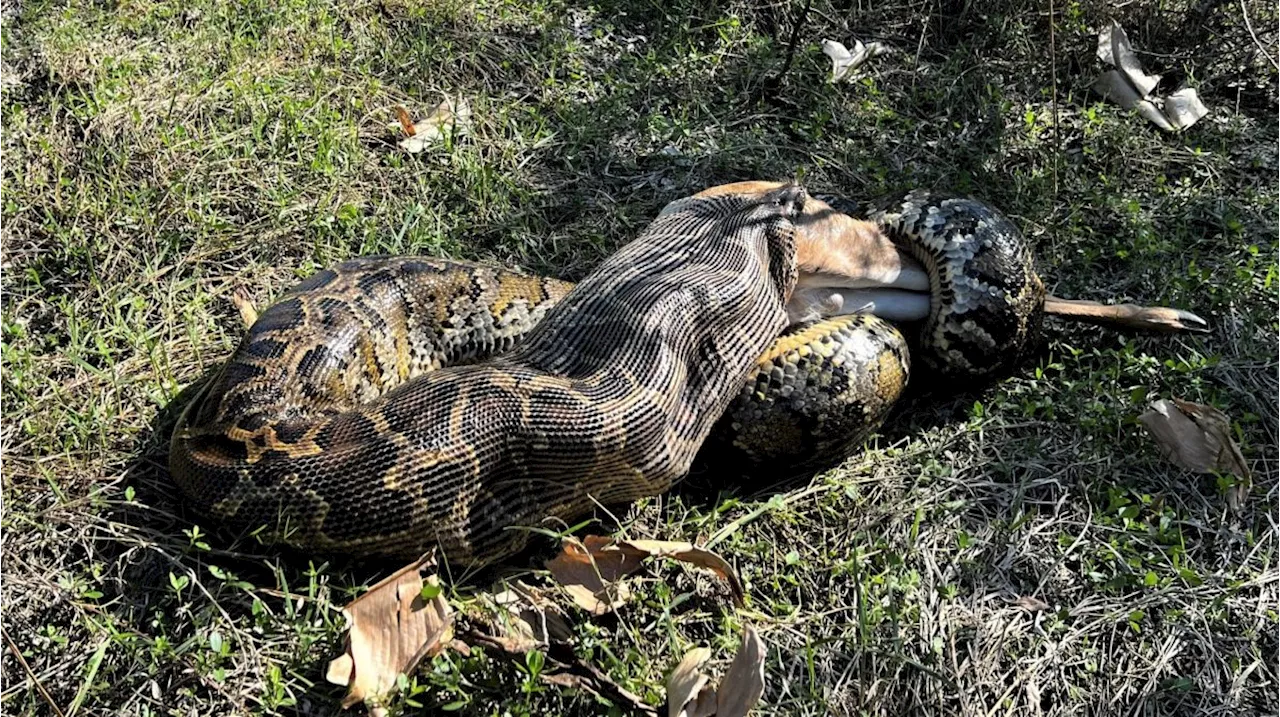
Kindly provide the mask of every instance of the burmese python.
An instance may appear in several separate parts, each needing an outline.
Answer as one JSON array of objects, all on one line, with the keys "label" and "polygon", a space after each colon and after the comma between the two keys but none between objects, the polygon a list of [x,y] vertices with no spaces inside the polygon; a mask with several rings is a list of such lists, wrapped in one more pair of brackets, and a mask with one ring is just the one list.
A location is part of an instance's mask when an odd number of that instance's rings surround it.
[{"label": "burmese python", "polygon": [[180,418],[171,443],[170,472],[195,508],[241,530],[265,529],[264,535],[299,547],[359,554],[417,555],[436,545],[451,562],[482,563],[519,551],[532,527],[551,517],[570,522],[600,504],[626,502],[665,491],[683,475],[715,426],[713,443],[731,447],[752,460],[802,462],[846,456],[883,418],[907,381],[908,354],[902,333],[879,317],[845,311],[872,310],[892,318],[925,319],[918,352],[932,368],[978,374],[1007,363],[1022,348],[1044,308],[1044,291],[1024,241],[1008,221],[979,202],[930,193],[912,193],[873,204],[864,214],[926,267],[900,256],[872,225],[856,222],[793,186],[743,182],[674,202],[640,235],[576,285],[467,263],[410,257],[355,259],[305,279],[262,313],[221,371],[201,389]]}]

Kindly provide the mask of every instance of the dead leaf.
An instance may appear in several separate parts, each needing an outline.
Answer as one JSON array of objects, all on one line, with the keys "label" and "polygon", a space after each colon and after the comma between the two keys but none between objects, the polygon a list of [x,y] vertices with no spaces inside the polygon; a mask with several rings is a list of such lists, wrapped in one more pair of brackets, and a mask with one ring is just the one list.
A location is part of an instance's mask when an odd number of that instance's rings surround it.
[{"label": "dead leaf", "polygon": [[1162,77],[1158,75],[1148,75],[1144,72],[1125,31],[1119,24],[1113,22],[1111,26],[1105,28],[1099,33],[1097,55],[1100,60],[1115,67],[1133,87],[1141,97],[1145,97],[1153,92]]},{"label": "dead leaf", "polygon": [[232,295],[231,300],[241,318],[245,328],[251,327],[256,321],[258,317],[258,313],[251,301],[246,290],[242,288],[237,288]]},{"label": "dead leaf", "polygon": [[629,590],[620,582],[622,578],[639,570],[644,560],[650,557],[664,557],[678,560],[714,571],[727,582],[736,604],[742,605],[744,593],[741,582],[732,566],[719,555],[684,541],[624,540],[615,541],[611,538],[589,535],[581,543],[572,539],[565,539],[560,554],[546,564],[554,579],[564,587],[576,604],[596,615],[604,614],[624,604],[629,596]]},{"label": "dead leaf", "polygon": [[539,589],[517,582],[513,586],[493,595],[486,596],[484,600],[489,608],[484,618],[493,633],[494,640],[509,653],[520,654],[547,646],[552,641],[564,643],[572,638],[572,629],[562,610]]},{"label": "dead leaf", "polygon": [[447,98],[436,106],[426,117],[417,122],[413,122],[407,108],[397,105],[394,109],[398,122],[387,126],[393,131],[398,130],[406,136],[397,145],[409,153],[419,153],[440,142],[447,136],[459,137],[470,131],[471,110],[466,100]]},{"label": "dead leaf", "polygon": [[709,717],[717,713],[717,701],[718,697],[716,688],[712,687],[705,687],[692,704],[686,705],[685,711],[686,717]]},{"label": "dead leaf", "polygon": [[1013,602],[1013,605],[1017,607],[1032,613],[1046,611],[1051,609],[1050,605],[1044,601],[1033,596],[1022,596]]},{"label": "dead leaf", "polygon": [[[434,559],[427,557],[402,569],[377,584],[342,610],[349,624],[346,652],[330,662],[326,677],[331,683],[347,686],[348,691],[341,705],[346,708],[363,701],[378,702],[395,688],[398,674],[409,674],[422,658],[436,655],[452,642],[451,608],[439,592],[429,600],[423,598],[423,572],[434,568]],[[426,585],[439,587],[435,574],[426,577]]]},{"label": "dead leaf", "polygon": [[1104,73],[1095,83],[1094,89],[1105,98],[1126,109],[1135,110],[1146,119],[1166,131],[1172,131],[1176,129],[1160,109],[1157,102],[1140,95],[1127,80],[1124,74],[1115,70]]},{"label": "dead leaf", "polygon": [[1187,469],[1204,473],[1215,472],[1229,473],[1248,478],[1250,474],[1238,447],[1230,436],[1231,426],[1229,418],[1219,410],[1210,406],[1174,398],[1170,400],[1159,400],[1151,403],[1151,409],[1139,418],[1157,439],[1164,455],[1170,460]]},{"label": "dead leaf", "polygon": [[602,615],[623,605],[629,597],[629,589],[618,581],[638,568],[638,562],[635,568],[625,565],[626,556],[616,551],[598,556],[594,554],[609,544],[608,539],[588,535],[583,543],[573,539],[566,539],[562,545],[562,552],[545,564],[553,578],[562,586],[577,605],[594,615]]},{"label": "dead leaf", "polygon": [[1163,456],[1180,467],[1200,473],[1229,473],[1241,480],[1228,494],[1228,502],[1233,512],[1242,509],[1251,487],[1252,475],[1237,444],[1231,436],[1231,420],[1220,411],[1210,406],[1174,398],[1157,400],[1138,418],[1154,438]]},{"label": "dead leaf", "polygon": [[821,42],[822,51],[832,60],[833,66],[832,73],[829,83],[834,84],[844,81],[852,81],[856,76],[858,68],[870,59],[890,52],[891,48],[879,42],[872,42],[864,45],[861,41],[855,40],[854,50],[850,51],[844,44],[824,38]]},{"label": "dead leaf", "polygon": [[745,627],[740,648],[718,686],[711,686],[709,676],[699,670],[710,657],[712,652],[706,648],[695,648],[687,652],[668,678],[667,690],[668,704],[668,717],[744,717],[761,698],[764,690],[764,661],[766,654],[763,642],[753,628]]},{"label": "dead leaf", "polygon": [[711,570],[725,580],[737,605],[743,605],[744,590],[736,571],[723,557],[711,551],[695,546],[691,543],[682,541],[631,540],[619,541],[615,544],[618,549],[636,555],[640,560],[644,557],[664,557],[677,560]]},{"label": "dead leaf", "polygon": [[[701,666],[711,657],[711,649],[699,647],[688,651],[669,676],[667,684],[668,717],[692,717],[697,711],[702,695],[710,680],[709,676],[700,671]],[[714,705],[714,697],[710,702]],[[715,688],[710,688],[713,693]]]},{"label": "dead leaf", "polygon": [[1117,68],[1100,75],[1093,88],[1107,99],[1127,109],[1134,110],[1166,132],[1188,128],[1208,113],[1207,107],[1201,102],[1195,89],[1183,88],[1165,98],[1154,94],[1162,76],[1145,74],[1124,29],[1116,22],[1099,32],[1097,54],[1102,61]]},{"label": "dead leaf", "polygon": [[753,628],[748,626],[744,630],[742,642],[736,655],[717,690],[716,717],[745,717],[753,706],[760,700],[764,691],[764,661],[766,654],[763,642]]}]

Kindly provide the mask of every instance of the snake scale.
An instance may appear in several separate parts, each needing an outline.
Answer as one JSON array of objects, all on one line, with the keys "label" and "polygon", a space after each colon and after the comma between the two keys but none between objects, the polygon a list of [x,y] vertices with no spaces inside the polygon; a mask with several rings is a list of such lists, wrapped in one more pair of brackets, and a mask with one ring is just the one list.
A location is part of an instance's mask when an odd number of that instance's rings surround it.
[{"label": "snake scale", "polygon": [[1029,249],[1011,223],[979,201],[918,191],[869,204],[859,222],[793,185],[754,182],[719,187],[672,203],[634,240],[606,260],[577,285],[473,264],[415,257],[363,257],[320,272],[293,288],[262,313],[224,367],[200,389],[180,418],[171,442],[170,471],[192,506],[232,527],[304,549],[413,557],[437,546],[451,563],[481,564],[514,554],[528,542],[528,526],[576,520],[598,504],[622,503],[664,492],[684,475],[704,442],[728,450],[753,463],[798,466],[845,457],[879,424],[904,388],[909,372],[907,341],[888,319],[922,320],[916,354],[932,369],[979,375],[1016,358],[1044,312],[1045,294]]}]

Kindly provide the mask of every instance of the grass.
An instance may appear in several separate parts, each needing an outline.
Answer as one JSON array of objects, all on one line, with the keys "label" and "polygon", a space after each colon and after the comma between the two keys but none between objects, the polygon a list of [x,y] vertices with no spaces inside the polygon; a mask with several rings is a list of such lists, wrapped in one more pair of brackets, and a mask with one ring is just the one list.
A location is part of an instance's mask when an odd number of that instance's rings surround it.
[{"label": "grass", "polygon": [[[693,488],[643,502],[619,516],[628,536],[707,540],[739,566],[748,587],[749,608],[735,614],[705,577],[676,567],[652,572],[618,616],[577,622],[576,651],[630,690],[659,705],[665,675],[690,646],[712,646],[722,671],[745,621],[757,626],[769,646],[764,714],[1263,714],[1277,711],[1277,163],[1276,78],[1234,2],[1073,2],[955,2],[813,3],[788,72],[778,78],[799,4],[444,1],[28,2],[6,5],[3,18],[3,638],[3,714],[337,714],[341,690],[322,681],[324,664],[342,649],[339,607],[394,566],[300,556],[223,535],[183,510],[165,473],[165,439],[183,390],[229,353],[242,330],[230,297],[242,291],[260,306],[301,276],[351,255],[412,252],[484,260],[575,279],[631,236],[668,200],[726,180],[801,176],[809,186],[860,197],[907,186],[946,187],[981,195],[1010,213],[1036,245],[1050,285],[1057,294],[1192,307],[1215,327],[1208,337],[1143,337],[1052,324],[1040,354],[1005,380],[963,393],[920,389],[860,455],[805,484],[740,483],[734,476],[696,475]],[[595,714],[618,710],[576,691],[540,685],[508,661],[480,651],[437,658],[409,680],[395,710],[448,706],[472,714]],[[1225,507],[1230,478],[1192,475],[1166,464],[1135,422],[1148,399],[1173,395],[1218,406],[1233,417],[1256,481],[1241,515]],[[1090,93],[1096,29],[1120,19],[1151,69],[1197,86],[1213,114],[1182,135],[1166,135]],[[469,99],[475,129],[444,150],[413,156],[394,151],[385,127],[397,102],[422,114],[448,93]],[[896,46],[853,85],[829,86],[818,40],[860,37]],[[1275,6],[1246,2],[1256,41],[1275,51]],[[489,585],[476,578],[450,587],[459,604]],[[1044,601],[1043,612],[1019,607],[1021,596]]]}]

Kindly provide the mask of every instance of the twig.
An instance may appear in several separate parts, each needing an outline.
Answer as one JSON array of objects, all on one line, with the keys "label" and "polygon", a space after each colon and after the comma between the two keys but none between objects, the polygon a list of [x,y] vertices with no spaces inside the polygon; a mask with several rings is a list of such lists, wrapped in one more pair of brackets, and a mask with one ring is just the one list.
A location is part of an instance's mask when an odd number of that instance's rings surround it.
[{"label": "twig", "polygon": [[1054,198],[1057,198],[1059,189],[1058,168],[1060,161],[1061,146],[1059,110],[1057,101],[1058,87],[1056,72],[1055,9],[1054,0],[1049,0],[1049,12],[1050,56],[1052,91],[1051,99],[1053,114],[1054,149],[1052,169]]},{"label": "twig", "polygon": [[911,86],[914,91],[918,74],[918,70],[928,28],[928,13],[925,13],[921,20],[921,29],[916,51],[913,62],[912,71],[912,82]]},{"label": "twig", "polygon": [[10,650],[27,674],[35,688],[41,696],[47,703],[57,717],[65,717],[65,714],[54,701],[30,667],[12,639],[4,629],[0,627],[0,634],[3,634],[4,639]]},{"label": "twig", "polygon": [[789,70],[792,63],[799,38],[800,32],[809,14],[812,0],[806,0],[805,4],[799,16],[793,25],[792,31],[789,40],[783,65],[772,80],[772,84],[780,84],[783,77]]},{"label": "twig", "polygon": [[1251,23],[1244,0],[1240,0],[1240,6],[1245,25],[1255,44],[1259,49],[1270,64],[1280,72],[1280,66],[1263,45],[1254,30]]}]

